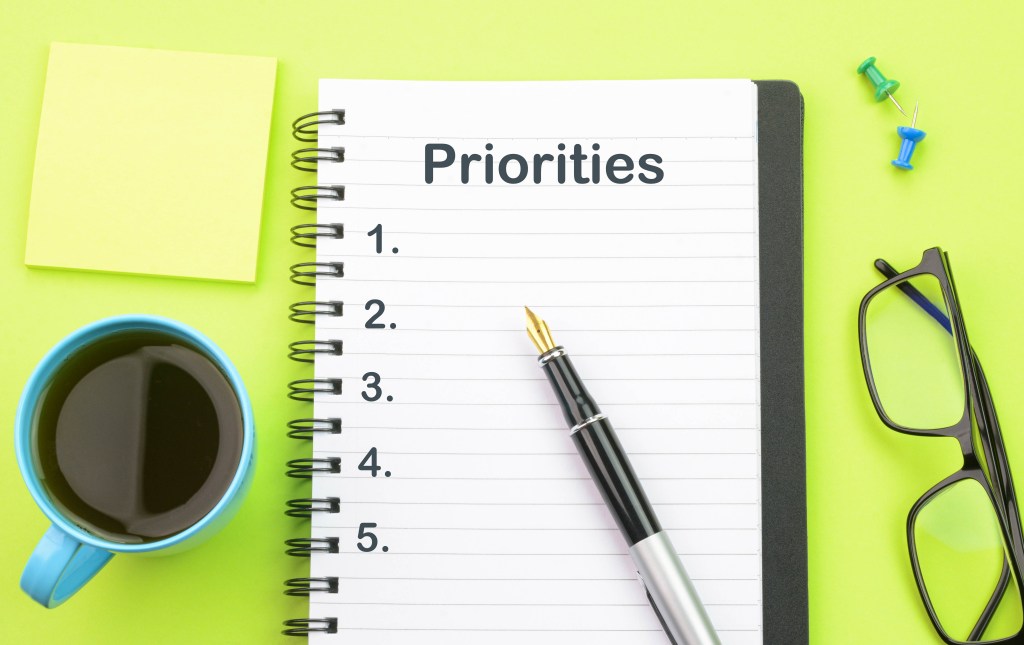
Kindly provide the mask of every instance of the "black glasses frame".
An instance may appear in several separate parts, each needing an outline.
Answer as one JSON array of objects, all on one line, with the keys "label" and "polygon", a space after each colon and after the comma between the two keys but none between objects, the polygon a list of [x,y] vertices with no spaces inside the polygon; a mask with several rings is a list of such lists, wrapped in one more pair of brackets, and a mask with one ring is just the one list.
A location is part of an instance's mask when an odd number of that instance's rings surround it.
[{"label": "black glasses frame", "polygon": [[[1020,597],[1024,600],[1024,588],[1021,581],[1021,564],[1024,560],[1024,540],[1012,477],[992,396],[981,363],[969,342],[947,254],[936,247],[924,251],[920,264],[909,270],[899,273],[883,260],[876,261],[875,266],[888,279],[869,291],[862,300],[859,312],[859,340],[863,370],[872,402],[881,420],[891,429],[910,435],[954,437],[959,443],[963,458],[961,469],[942,480],[922,495],[912,507],[907,518],[907,536],[912,567],[920,595],[935,629],[947,645],[962,645],[998,643],[1009,645],[1024,645],[1024,629],[1012,636],[997,640],[980,640],[1011,582],[1016,584]],[[873,378],[867,341],[866,318],[869,305],[876,295],[895,285],[955,338],[965,395],[963,412],[959,421],[945,428],[931,429],[910,428],[894,422],[884,410]],[[951,638],[943,628],[933,607],[922,576],[913,531],[917,516],[924,507],[946,488],[966,479],[972,479],[982,486],[996,512],[1006,551],[1001,574],[993,593],[966,641]],[[930,275],[938,280],[945,300],[948,316],[906,280],[920,275]],[[984,461],[979,460],[975,437]],[[972,429],[976,422],[978,432],[976,438]]]}]

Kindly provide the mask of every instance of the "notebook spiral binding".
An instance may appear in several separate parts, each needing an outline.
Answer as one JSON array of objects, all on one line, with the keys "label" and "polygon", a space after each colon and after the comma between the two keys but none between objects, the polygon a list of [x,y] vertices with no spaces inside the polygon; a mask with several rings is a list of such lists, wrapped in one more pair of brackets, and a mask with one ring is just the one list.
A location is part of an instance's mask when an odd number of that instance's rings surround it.
[{"label": "notebook spiral binding", "polygon": [[[315,212],[319,204],[327,202],[344,202],[345,185],[313,185],[296,186],[291,192],[291,203],[298,209]],[[317,143],[320,125],[344,125],[344,109],[305,114],[294,121],[292,134],[297,141]],[[344,223],[301,223],[291,227],[291,242],[299,247],[314,248],[321,239],[344,239]],[[344,262],[313,262],[299,262],[291,266],[291,282],[304,286],[315,286],[317,279],[344,278]],[[344,163],[346,150],[342,147],[307,147],[293,151],[291,165],[299,171],[316,173],[319,163]],[[344,303],[339,301],[314,301],[294,302],[290,307],[289,319],[300,324],[315,324],[318,317],[340,317],[344,315]],[[317,394],[338,395],[342,394],[342,380],[338,378],[311,378],[290,381],[288,396],[294,400],[311,403]],[[298,418],[287,423],[289,438],[309,442],[317,433],[342,434],[343,426],[341,418]],[[344,355],[343,340],[314,340],[293,341],[289,346],[289,358],[300,363],[313,363],[317,355]],[[310,480],[315,473],[340,474],[341,459],[337,457],[293,459],[287,462],[286,476]],[[335,497],[320,498],[300,498],[287,501],[285,515],[308,520],[315,513],[340,513],[340,499]],[[310,558],[313,553],[339,553],[339,537],[314,538],[309,537],[285,540],[286,554],[293,557]],[[304,597],[319,593],[338,594],[338,577],[304,578],[285,580],[285,595]],[[282,633],[291,636],[305,636],[314,632],[337,634],[337,617],[286,619]]]}]

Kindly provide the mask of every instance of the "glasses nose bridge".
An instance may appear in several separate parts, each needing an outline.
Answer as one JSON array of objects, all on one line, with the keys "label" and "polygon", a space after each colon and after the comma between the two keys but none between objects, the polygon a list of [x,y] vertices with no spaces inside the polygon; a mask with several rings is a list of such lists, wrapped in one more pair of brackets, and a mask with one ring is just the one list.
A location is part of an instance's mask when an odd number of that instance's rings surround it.
[{"label": "glasses nose bridge", "polygon": [[970,436],[965,437],[961,436],[957,436],[960,446],[963,459],[963,463],[962,470],[983,470],[980,460],[978,458]]}]

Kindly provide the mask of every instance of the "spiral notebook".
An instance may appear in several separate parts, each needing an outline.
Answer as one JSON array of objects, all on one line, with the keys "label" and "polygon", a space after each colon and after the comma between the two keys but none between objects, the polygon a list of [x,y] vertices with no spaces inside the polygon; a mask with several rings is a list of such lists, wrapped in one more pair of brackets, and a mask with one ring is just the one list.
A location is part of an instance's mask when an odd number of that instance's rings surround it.
[{"label": "spiral notebook", "polygon": [[289,476],[311,479],[311,496],[289,502],[297,536],[286,545],[290,556],[309,557],[309,575],[286,581],[286,592],[309,597],[308,616],[286,621],[286,632],[318,643],[496,645],[565,643],[659,645],[668,641],[642,590],[621,535],[577,455],[524,328],[524,304],[549,321],[612,420],[725,645],[807,642],[801,274],[801,97],[792,83],[719,80],[533,82],[441,82],[322,80],[318,111],[296,120],[293,134],[304,143],[291,162],[309,180],[293,191],[293,204],[316,218],[292,228],[292,242],[312,250],[292,267],[292,281],[313,288],[292,306],[292,318],[312,333],[291,346],[291,358],[312,363],[312,374],[290,384],[290,396],[313,408],[291,423],[291,436],[306,443],[289,463]]}]

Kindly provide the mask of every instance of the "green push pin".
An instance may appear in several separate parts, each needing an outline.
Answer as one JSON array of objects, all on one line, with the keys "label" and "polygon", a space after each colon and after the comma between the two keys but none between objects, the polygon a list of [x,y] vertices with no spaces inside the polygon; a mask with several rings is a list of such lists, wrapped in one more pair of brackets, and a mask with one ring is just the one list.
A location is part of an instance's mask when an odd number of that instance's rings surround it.
[{"label": "green push pin", "polygon": [[858,66],[857,71],[858,74],[865,74],[875,89],[875,99],[877,103],[889,98],[903,115],[908,116],[892,94],[900,87],[899,81],[887,79],[875,66],[876,57],[869,57]]}]

